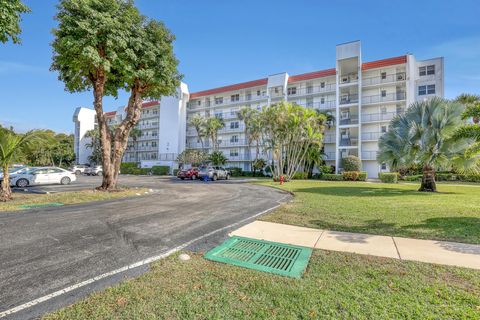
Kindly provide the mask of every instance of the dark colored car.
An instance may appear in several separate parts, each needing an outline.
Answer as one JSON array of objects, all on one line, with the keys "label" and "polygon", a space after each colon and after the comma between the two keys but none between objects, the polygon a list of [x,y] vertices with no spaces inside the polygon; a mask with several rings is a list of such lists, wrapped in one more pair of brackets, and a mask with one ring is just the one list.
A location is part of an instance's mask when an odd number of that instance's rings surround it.
[{"label": "dark colored car", "polygon": [[178,171],[177,176],[177,177],[181,179],[181,180],[188,179],[194,180],[198,178],[198,173],[199,175],[198,168],[194,167],[193,168],[181,170]]}]

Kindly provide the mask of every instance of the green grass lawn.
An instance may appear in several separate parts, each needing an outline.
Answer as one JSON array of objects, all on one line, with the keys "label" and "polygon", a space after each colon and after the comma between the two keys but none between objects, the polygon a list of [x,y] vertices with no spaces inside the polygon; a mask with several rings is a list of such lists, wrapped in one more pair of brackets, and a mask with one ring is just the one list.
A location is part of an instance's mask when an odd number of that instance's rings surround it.
[{"label": "green grass lawn", "polygon": [[13,200],[6,202],[0,202],[0,212],[22,210],[20,206],[25,205],[38,204],[53,203],[57,202],[65,204],[75,204],[87,202],[106,200],[116,199],[134,196],[138,193],[143,194],[148,189],[125,189],[117,192],[102,192],[91,190],[46,194],[16,193],[13,194]]},{"label": "green grass lawn", "polygon": [[472,270],[350,254],[315,250],[304,278],[297,280],[208,261],[196,254],[188,262],[181,262],[174,256],[153,264],[151,271],[134,280],[129,280],[89,297],[78,303],[49,315],[44,319],[311,319],[401,319],[480,319],[480,272]]},{"label": "green grass lawn", "polygon": [[264,216],[261,220],[323,229],[418,238],[447,240],[470,243],[480,244],[480,188],[476,185],[460,185],[438,184],[439,193],[425,193],[417,192],[419,184],[391,184],[360,182],[332,182],[309,180],[296,180],[280,186],[276,183],[270,182],[259,182],[260,184],[274,186],[293,192],[295,196],[294,200],[268,215]]}]

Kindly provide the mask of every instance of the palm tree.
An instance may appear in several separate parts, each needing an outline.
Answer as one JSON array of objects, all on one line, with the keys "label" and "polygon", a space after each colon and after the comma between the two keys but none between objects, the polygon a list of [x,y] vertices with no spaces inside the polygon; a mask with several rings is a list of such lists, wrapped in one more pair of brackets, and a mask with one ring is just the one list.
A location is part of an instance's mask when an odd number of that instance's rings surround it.
[{"label": "palm tree", "polygon": [[142,132],[139,128],[135,127],[133,127],[130,132],[129,135],[133,142],[135,155],[135,162],[138,162],[138,152],[137,139],[141,136]]},{"label": "palm tree", "polygon": [[189,125],[194,127],[197,133],[197,135],[202,147],[202,151],[204,148],[203,138],[205,135],[205,131],[206,119],[202,116],[199,114],[195,114],[191,119],[189,122]]},{"label": "palm tree", "polygon": [[225,124],[222,118],[216,117],[211,117],[206,120],[205,127],[205,132],[207,136],[209,136],[212,141],[213,151],[216,151],[218,148],[218,130],[219,130],[225,126]]},{"label": "palm tree", "polygon": [[475,95],[463,93],[463,94],[459,95],[455,100],[458,102],[462,103],[466,108],[463,114],[463,119],[467,119],[471,118],[472,119],[474,124],[479,124],[480,120],[480,97],[479,95]]},{"label": "palm tree", "polygon": [[419,191],[436,192],[435,173],[436,168],[453,168],[459,171],[478,171],[478,160],[465,153],[471,141],[470,139],[458,139],[453,135],[456,129],[463,124],[462,115],[465,108],[461,103],[449,101],[439,98],[434,98],[426,101],[413,103],[405,113],[394,118],[391,122],[389,131],[380,138],[379,143],[378,161],[387,163],[391,168],[395,170],[403,166],[420,165],[424,171]]},{"label": "palm tree", "polygon": [[30,131],[25,134],[21,135],[17,135],[12,131],[4,129],[0,129],[0,165],[3,170],[3,179],[1,183],[0,194],[0,201],[4,202],[12,199],[12,194],[10,186],[9,171],[9,167],[21,153],[32,141],[36,137],[36,133],[34,131]]},{"label": "palm tree", "polygon": [[[237,118],[238,116],[239,120],[244,122],[244,131],[245,139],[247,143],[247,153],[250,157],[251,151],[250,153],[251,148],[251,144],[252,142],[251,138],[249,134],[251,123],[250,123],[252,119],[252,109],[248,107],[242,107],[237,113]],[[252,170],[252,161],[250,161],[250,166]]]},{"label": "palm tree", "polygon": [[480,96],[476,95],[466,94],[462,94],[456,98],[456,102],[457,101],[465,105],[466,108],[461,117],[465,120],[471,119],[474,124],[466,124],[462,126],[455,132],[455,136],[459,139],[463,139],[468,138],[475,140],[474,141],[467,151],[467,153],[472,154],[477,154],[480,150]]},{"label": "palm tree", "polygon": [[257,160],[259,156],[260,150],[260,145],[262,138],[261,116],[261,115],[260,111],[253,109],[250,114],[251,118],[249,124],[248,133],[249,131],[249,138],[251,142],[255,141],[256,151],[255,156],[255,160]]}]

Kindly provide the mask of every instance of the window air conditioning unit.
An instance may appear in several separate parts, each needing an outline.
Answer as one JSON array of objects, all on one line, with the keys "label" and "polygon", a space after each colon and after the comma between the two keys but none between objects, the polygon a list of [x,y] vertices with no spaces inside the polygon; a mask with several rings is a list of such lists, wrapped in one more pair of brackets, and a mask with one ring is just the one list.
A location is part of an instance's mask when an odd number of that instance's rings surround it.
[{"label": "window air conditioning unit", "polygon": [[397,81],[401,81],[405,80],[405,74],[403,73],[399,73],[401,74],[397,74]]}]

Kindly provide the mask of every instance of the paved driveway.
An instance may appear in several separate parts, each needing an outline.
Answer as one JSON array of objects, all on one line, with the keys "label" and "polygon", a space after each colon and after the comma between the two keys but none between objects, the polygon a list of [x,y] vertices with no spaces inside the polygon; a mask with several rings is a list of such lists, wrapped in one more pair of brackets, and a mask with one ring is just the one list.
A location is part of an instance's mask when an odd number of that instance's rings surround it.
[{"label": "paved driveway", "polygon": [[[179,183],[169,179],[155,177],[135,178],[128,184],[155,188],[156,193],[141,197],[90,204],[83,204],[11,213],[0,214],[0,313],[4,311],[93,277],[158,254],[239,221],[246,222],[249,217],[276,206],[280,201],[286,201],[289,196],[277,190],[248,184],[232,183]],[[32,318],[74,301],[88,293],[118,281],[124,276],[130,276],[145,272],[145,267],[138,270],[132,270],[123,275],[105,279],[99,282],[47,301],[9,316],[11,318]],[[189,250],[206,250],[222,241],[230,230],[224,229],[190,245]]]}]

